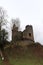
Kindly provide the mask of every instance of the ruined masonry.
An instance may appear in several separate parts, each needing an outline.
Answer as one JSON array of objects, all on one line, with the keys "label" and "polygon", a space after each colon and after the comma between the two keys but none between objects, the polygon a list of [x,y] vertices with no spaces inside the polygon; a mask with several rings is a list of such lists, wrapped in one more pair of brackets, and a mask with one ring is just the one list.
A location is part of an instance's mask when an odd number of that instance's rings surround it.
[{"label": "ruined masonry", "polygon": [[28,25],[26,26],[24,31],[22,32],[23,31],[18,31],[18,27],[15,26],[15,23],[12,30],[12,41],[15,42],[19,42],[15,44],[23,45],[27,45],[33,43],[34,41],[33,29],[32,25]]}]

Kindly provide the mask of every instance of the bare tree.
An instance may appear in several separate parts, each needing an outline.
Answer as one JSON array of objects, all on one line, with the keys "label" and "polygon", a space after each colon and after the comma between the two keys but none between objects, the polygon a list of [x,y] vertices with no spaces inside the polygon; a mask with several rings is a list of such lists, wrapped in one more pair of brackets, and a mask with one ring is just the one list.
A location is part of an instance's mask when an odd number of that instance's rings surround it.
[{"label": "bare tree", "polygon": [[[6,13],[4,9],[1,7],[0,8],[0,36],[3,35],[2,33],[4,33],[4,36],[6,35],[5,30],[2,29],[2,26],[5,25],[6,25],[7,21],[6,17]],[[1,36],[0,38],[1,40]]]},{"label": "bare tree", "polygon": [[5,25],[7,22],[6,15],[7,17],[6,12],[1,6],[0,9],[0,26]]},{"label": "bare tree", "polygon": [[[5,10],[1,7],[0,8],[0,51],[2,51],[4,50],[4,41],[8,38],[6,36],[7,34],[4,28],[3,30],[2,27],[4,24],[5,26],[7,22]],[[1,56],[3,56],[2,52],[1,52]],[[2,58],[3,60],[3,57]]]},{"label": "bare tree", "polygon": [[12,19],[12,29],[14,24],[17,28],[18,26],[18,31],[20,28],[20,22],[19,18],[15,18],[17,19]]}]

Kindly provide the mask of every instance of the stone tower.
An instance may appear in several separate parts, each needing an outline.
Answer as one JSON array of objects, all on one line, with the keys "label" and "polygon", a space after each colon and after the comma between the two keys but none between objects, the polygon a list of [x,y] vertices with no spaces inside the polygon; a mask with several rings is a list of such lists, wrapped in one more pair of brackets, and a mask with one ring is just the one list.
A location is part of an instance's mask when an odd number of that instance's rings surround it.
[{"label": "stone tower", "polygon": [[24,31],[23,32],[23,39],[28,39],[26,40],[34,41],[33,30],[33,29],[32,25],[27,25]]},{"label": "stone tower", "polygon": [[22,40],[22,32],[20,31],[18,31],[18,27],[15,26],[17,25],[13,25],[12,34],[12,40],[14,41],[18,41]]},{"label": "stone tower", "polygon": [[13,42],[16,38],[15,38],[17,34],[18,29],[19,28],[14,25],[16,24],[13,25],[12,34],[12,38]]}]

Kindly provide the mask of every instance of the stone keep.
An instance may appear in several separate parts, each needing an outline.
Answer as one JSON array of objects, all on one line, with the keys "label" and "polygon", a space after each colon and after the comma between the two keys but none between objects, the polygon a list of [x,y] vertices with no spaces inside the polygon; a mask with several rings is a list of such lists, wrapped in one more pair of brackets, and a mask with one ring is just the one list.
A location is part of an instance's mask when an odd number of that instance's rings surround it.
[{"label": "stone keep", "polygon": [[25,39],[29,40],[34,41],[33,30],[33,29],[32,25],[27,25],[24,31],[23,32],[23,39]]}]

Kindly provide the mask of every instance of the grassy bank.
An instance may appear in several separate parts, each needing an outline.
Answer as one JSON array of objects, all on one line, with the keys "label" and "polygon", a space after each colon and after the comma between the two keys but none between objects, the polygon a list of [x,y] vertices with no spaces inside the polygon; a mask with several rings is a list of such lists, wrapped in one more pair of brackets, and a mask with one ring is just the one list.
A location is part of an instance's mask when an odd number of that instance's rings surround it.
[{"label": "grassy bank", "polygon": [[0,65],[43,65],[43,47],[38,44],[39,45],[31,45],[27,48],[18,48],[20,47],[12,48],[8,48],[6,51],[5,49],[7,60],[6,61],[2,61],[0,57]]}]

